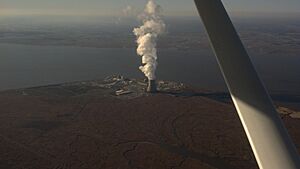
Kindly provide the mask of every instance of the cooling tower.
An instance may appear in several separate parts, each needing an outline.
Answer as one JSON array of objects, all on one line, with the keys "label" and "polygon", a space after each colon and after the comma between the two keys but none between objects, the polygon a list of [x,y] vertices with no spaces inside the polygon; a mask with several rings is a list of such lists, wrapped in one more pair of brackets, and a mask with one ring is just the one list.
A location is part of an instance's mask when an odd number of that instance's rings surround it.
[{"label": "cooling tower", "polygon": [[154,80],[149,80],[148,83],[147,92],[150,93],[156,93],[157,92],[156,81]]}]

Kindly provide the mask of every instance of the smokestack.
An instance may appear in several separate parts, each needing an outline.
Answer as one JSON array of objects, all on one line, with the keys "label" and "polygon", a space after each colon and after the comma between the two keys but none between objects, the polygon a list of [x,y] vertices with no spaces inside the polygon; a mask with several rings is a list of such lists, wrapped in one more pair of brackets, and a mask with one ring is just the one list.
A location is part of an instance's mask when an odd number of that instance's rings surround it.
[{"label": "smokestack", "polygon": [[156,93],[157,92],[156,81],[154,80],[148,80],[148,84],[147,91],[149,93]]}]

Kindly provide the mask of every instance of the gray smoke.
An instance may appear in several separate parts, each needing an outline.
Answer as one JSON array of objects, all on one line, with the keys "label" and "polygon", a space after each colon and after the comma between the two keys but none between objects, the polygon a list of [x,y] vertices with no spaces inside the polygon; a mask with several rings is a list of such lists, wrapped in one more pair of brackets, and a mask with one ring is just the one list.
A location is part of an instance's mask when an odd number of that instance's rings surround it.
[{"label": "gray smoke", "polygon": [[149,0],[141,17],[143,21],[143,25],[138,28],[135,28],[133,31],[137,38],[137,41],[136,41],[138,45],[137,52],[138,55],[142,56],[142,64],[144,65],[139,68],[145,75],[149,80],[155,80],[156,78],[155,74],[157,67],[158,63],[157,62],[157,48],[156,50],[158,36],[164,33],[166,29],[166,26],[164,22],[161,17],[161,14],[162,10],[160,6],[156,4],[154,0]]}]

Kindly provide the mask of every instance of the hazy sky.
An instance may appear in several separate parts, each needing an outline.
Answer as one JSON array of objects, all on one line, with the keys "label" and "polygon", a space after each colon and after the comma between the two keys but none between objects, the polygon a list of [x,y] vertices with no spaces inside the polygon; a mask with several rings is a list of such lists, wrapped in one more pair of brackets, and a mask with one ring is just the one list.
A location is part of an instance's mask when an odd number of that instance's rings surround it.
[{"label": "hazy sky", "polygon": [[[132,6],[137,12],[142,9],[146,1],[147,0],[0,0],[0,15],[19,14],[41,14],[45,15],[52,14],[62,14],[97,15],[120,15],[123,8],[124,8],[128,5]],[[296,13],[300,12],[300,0],[223,0],[228,10],[232,12],[243,13],[255,13],[259,12],[274,13]],[[193,0],[156,0],[164,9],[166,15],[183,15],[181,16],[190,15],[196,15],[196,10],[194,6]]]}]

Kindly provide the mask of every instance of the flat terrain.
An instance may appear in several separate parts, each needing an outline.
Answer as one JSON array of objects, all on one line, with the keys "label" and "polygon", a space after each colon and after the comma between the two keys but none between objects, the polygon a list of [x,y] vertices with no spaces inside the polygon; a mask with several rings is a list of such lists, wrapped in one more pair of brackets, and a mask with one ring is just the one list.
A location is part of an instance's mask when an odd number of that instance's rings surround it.
[{"label": "flat terrain", "polygon": [[[143,92],[145,85],[144,81],[125,79],[121,77],[114,77],[104,81],[82,82],[25,89],[5,91],[0,93],[0,169],[148,169],[254,169],[258,168],[238,117],[232,104],[220,96],[189,89],[182,84],[167,82],[159,82],[160,93],[151,95]],[[300,120],[297,112],[283,106],[288,103],[278,103],[281,115],[296,145],[300,150]],[[121,89],[125,91],[124,95],[116,96],[114,92]],[[295,100],[290,106],[297,110]]]}]

